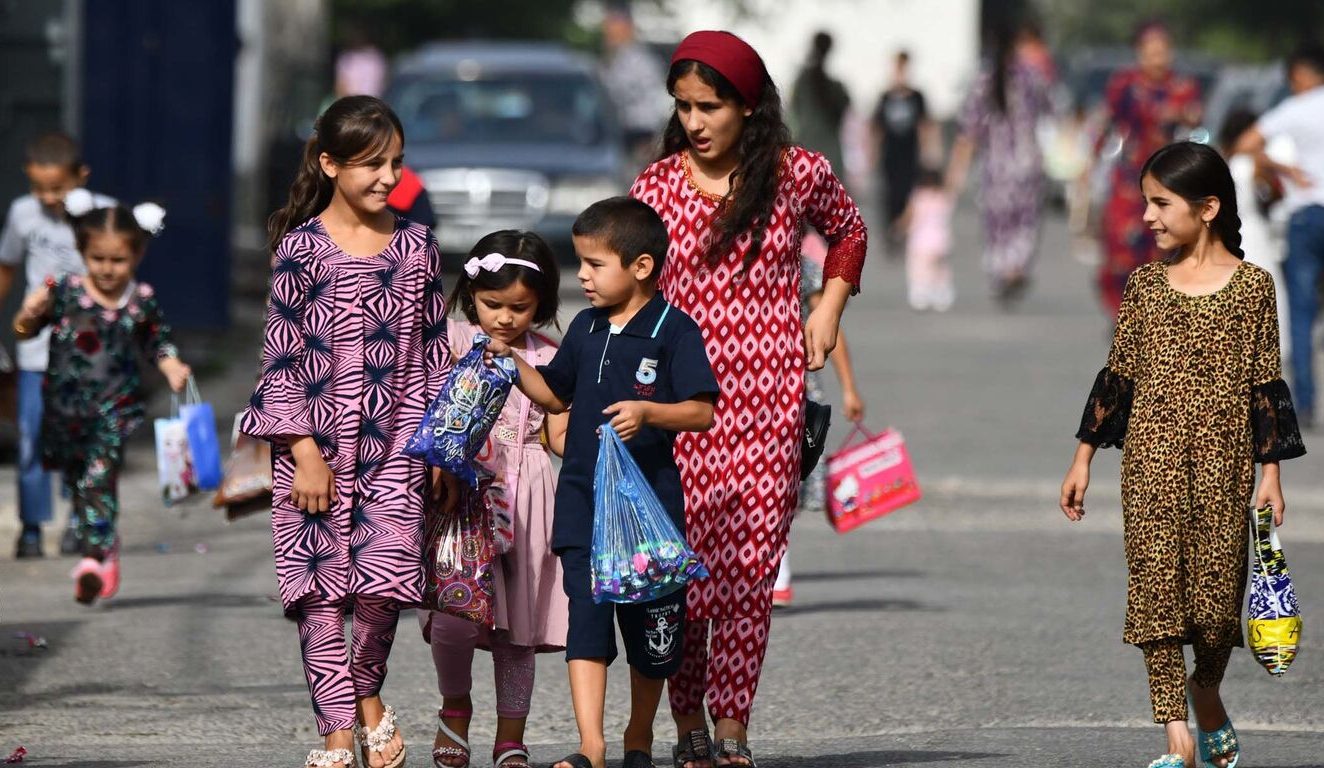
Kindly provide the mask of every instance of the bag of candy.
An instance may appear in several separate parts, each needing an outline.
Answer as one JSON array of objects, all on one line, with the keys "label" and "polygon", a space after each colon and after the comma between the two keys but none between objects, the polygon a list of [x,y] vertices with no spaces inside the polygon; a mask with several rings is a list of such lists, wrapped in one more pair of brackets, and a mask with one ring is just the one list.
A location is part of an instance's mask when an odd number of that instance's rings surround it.
[{"label": "bag of candy", "polygon": [[600,427],[600,445],[594,480],[594,515],[591,557],[591,587],[594,602],[638,603],[651,601],[678,590],[692,579],[706,578],[708,573],[675,525],[624,444],[609,424]]},{"label": "bag of candy", "polygon": [[494,577],[492,566],[495,555],[493,549],[491,512],[486,503],[486,492],[489,479],[484,476],[476,489],[462,489],[460,501],[449,515],[430,508],[427,515],[427,534],[424,559],[425,569],[423,604],[425,608],[450,614],[489,628],[494,627]]},{"label": "bag of candy", "polygon": [[1272,521],[1273,507],[1267,506],[1251,512],[1252,543],[1254,548],[1247,621],[1250,648],[1257,660],[1271,675],[1281,676],[1293,661],[1298,649],[1302,628],[1302,622],[1292,581]]},{"label": "bag of candy", "polygon": [[443,386],[428,409],[414,434],[407,442],[402,453],[448,471],[475,488],[479,483],[471,462],[483,446],[504,405],[517,374],[514,361],[507,357],[495,358],[492,365],[484,363],[484,348],[490,337],[480,333],[475,335],[471,349],[455,363]]}]

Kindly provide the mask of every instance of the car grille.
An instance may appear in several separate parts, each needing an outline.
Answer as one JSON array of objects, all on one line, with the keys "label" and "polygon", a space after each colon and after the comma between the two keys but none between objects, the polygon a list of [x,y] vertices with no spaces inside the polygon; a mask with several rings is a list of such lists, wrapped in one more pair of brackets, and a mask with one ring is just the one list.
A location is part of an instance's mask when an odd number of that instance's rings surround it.
[{"label": "car grille", "polygon": [[531,227],[544,216],[548,199],[548,180],[541,174],[519,170],[468,168],[424,171],[420,174],[439,223],[466,227],[483,226],[491,229]]}]

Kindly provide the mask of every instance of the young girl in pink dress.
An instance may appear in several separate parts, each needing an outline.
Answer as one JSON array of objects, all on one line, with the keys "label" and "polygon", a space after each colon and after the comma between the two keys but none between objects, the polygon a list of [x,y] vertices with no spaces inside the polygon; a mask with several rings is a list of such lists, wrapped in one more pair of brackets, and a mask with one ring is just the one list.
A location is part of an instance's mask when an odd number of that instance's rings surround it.
[{"label": "young girl in pink dress", "polygon": [[[470,621],[440,612],[421,611],[419,618],[431,646],[443,700],[433,754],[435,767],[462,768],[471,764],[467,735],[472,716],[471,667],[476,646],[493,653],[498,721],[492,763],[499,768],[529,768],[529,751],[522,741],[534,680],[534,653],[564,649],[568,609],[559,562],[550,547],[556,477],[546,451],[561,454],[569,415],[547,415],[517,389],[513,389],[477,462],[491,473],[505,500],[504,510],[497,509],[498,549],[509,549],[493,562],[495,625],[493,631]],[[452,354],[460,356],[467,352],[479,331],[519,350],[524,359],[535,365],[549,362],[557,349],[552,341],[530,329],[554,322],[558,310],[559,272],[553,252],[537,234],[504,229],[484,237],[473,247],[450,301],[465,319],[450,319],[448,327]]]},{"label": "young girl in pink dress", "polygon": [[954,301],[954,288],[951,269],[948,260],[951,242],[951,220],[953,209],[953,194],[944,187],[941,173],[932,169],[924,169],[902,217],[907,234],[906,253],[906,266],[908,301],[912,308],[919,311],[931,309],[941,312],[948,310]]}]

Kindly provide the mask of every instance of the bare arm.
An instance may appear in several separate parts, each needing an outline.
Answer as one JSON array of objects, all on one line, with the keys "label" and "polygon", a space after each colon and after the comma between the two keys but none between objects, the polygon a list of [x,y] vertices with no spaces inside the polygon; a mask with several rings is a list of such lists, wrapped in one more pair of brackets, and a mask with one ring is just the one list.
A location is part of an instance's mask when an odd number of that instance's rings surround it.
[{"label": "bare arm", "polygon": [[508,346],[501,342],[492,339],[487,346],[488,353],[493,357],[509,357],[514,361],[518,374],[515,381],[516,386],[533,402],[549,414],[560,414],[568,410],[569,404],[563,401],[553,392],[543,376],[536,368],[525,361]]},{"label": "bare arm", "polygon": [[1252,155],[1255,159],[1258,167],[1264,168],[1289,179],[1299,187],[1311,187],[1314,181],[1298,167],[1279,163],[1270,158],[1266,152],[1267,141],[1257,124],[1243,132],[1236,142],[1234,150],[1234,154],[1244,153]]},{"label": "bare arm", "polygon": [[957,137],[953,145],[945,179],[946,186],[953,196],[958,196],[964,187],[975,152],[975,145],[973,139],[965,133]]},{"label": "bare arm", "polygon": [[705,432],[712,426],[714,409],[712,395],[705,395],[676,403],[657,403],[649,401],[622,401],[605,408],[603,413],[612,417],[610,424],[623,440],[628,440],[635,436],[644,425],[652,426],[675,432]]},{"label": "bare arm", "polygon": [[52,299],[52,292],[49,285],[42,285],[27,295],[13,321],[13,329],[17,340],[26,340],[35,337],[49,321],[47,314],[50,310]]},{"label": "bare arm", "polygon": [[1078,445],[1074,455],[1072,464],[1067,473],[1062,486],[1060,508],[1071,521],[1080,521],[1085,514],[1084,499],[1089,480],[1090,464],[1097,449],[1095,445],[1082,441]]},{"label": "bare arm", "polygon": [[552,453],[560,457],[564,457],[564,453],[568,426],[568,413],[557,414],[548,414],[544,426],[547,444]]},{"label": "bare arm", "polygon": [[12,288],[16,267],[10,264],[0,264],[0,301],[7,297]]},{"label": "bare arm", "polygon": [[[833,365],[842,388],[843,405],[847,418],[853,422],[859,421],[863,418],[865,408],[863,400],[859,394],[844,330],[839,330],[836,345],[829,355],[829,359]],[[808,302],[811,310],[817,307],[822,297],[816,292],[809,297]]]}]

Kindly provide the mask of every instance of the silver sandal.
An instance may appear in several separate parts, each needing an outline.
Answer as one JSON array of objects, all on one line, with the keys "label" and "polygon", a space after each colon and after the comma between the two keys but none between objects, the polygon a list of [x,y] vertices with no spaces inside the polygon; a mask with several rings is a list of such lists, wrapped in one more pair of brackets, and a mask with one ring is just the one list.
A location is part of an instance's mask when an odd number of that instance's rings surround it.
[{"label": "silver sandal", "polygon": [[305,768],[332,768],[339,763],[343,768],[356,768],[357,762],[354,753],[347,749],[342,748],[331,750],[323,750],[315,749],[310,751],[305,762]]},{"label": "silver sandal", "polygon": [[[365,766],[369,766],[368,751],[384,753],[393,738],[397,733],[396,716],[392,707],[386,706],[379,722],[374,728],[370,729],[365,726],[358,729],[358,738],[363,751],[363,762]],[[390,762],[385,764],[382,768],[399,768],[404,765],[406,757],[406,751],[402,741],[400,750]]]}]

